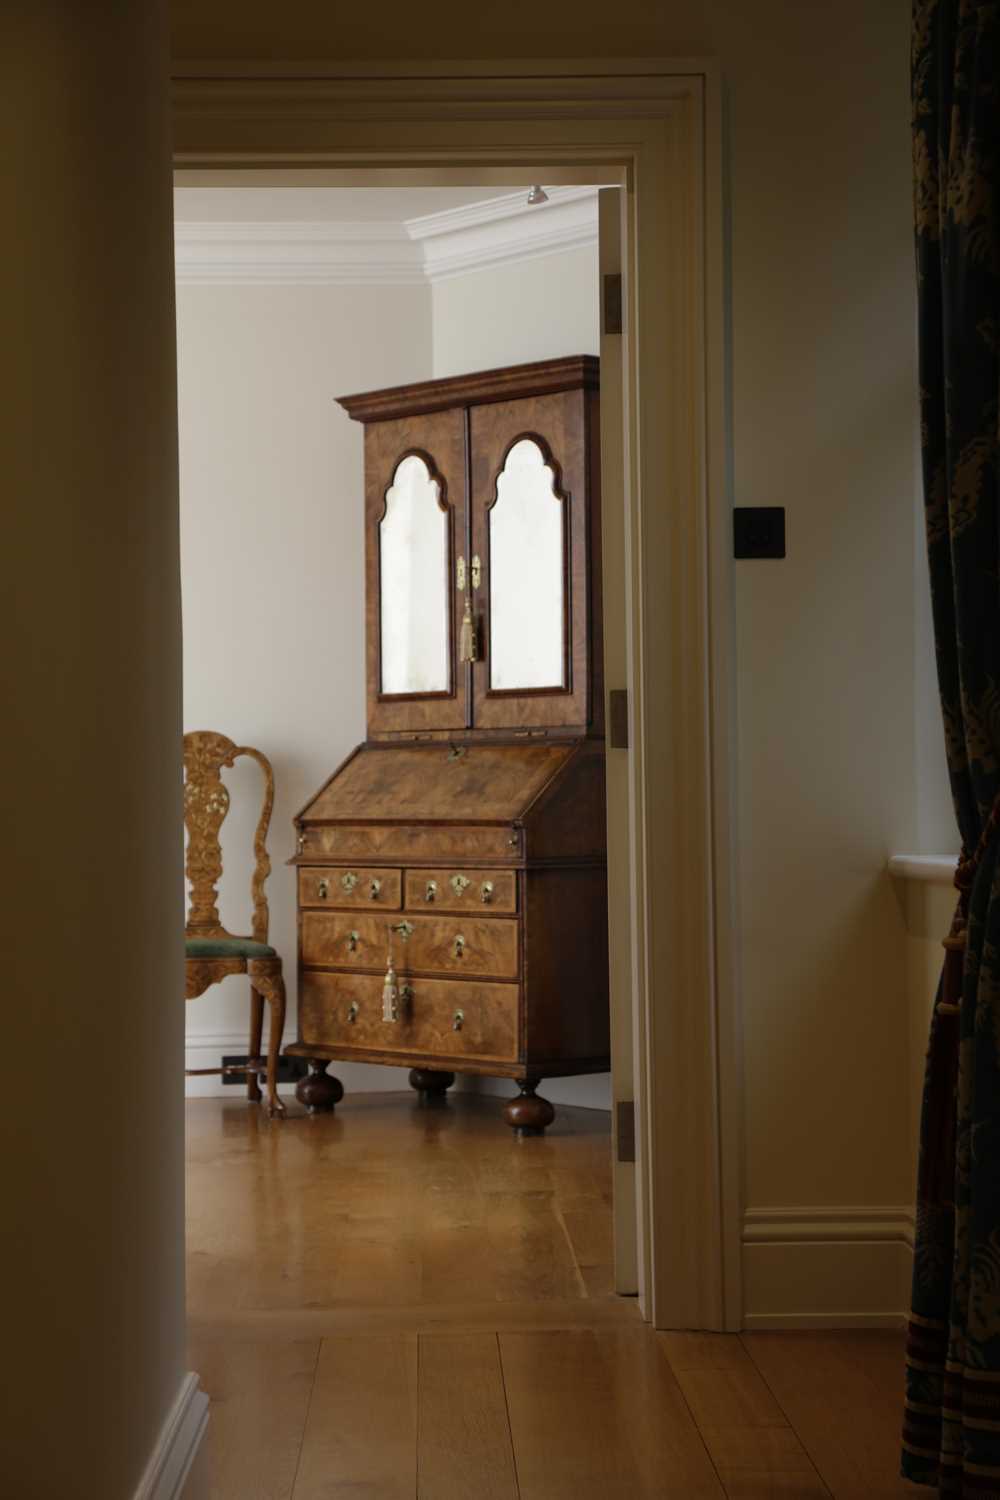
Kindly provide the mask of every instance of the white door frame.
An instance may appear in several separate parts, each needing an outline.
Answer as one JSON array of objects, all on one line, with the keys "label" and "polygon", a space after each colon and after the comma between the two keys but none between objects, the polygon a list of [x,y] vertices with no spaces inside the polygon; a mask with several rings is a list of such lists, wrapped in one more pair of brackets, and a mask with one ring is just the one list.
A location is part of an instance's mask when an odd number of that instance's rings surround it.
[{"label": "white door frame", "polygon": [[624,393],[626,473],[624,603],[630,716],[629,823],[632,865],[631,927],[640,1298],[656,1327],[738,1328],[741,1316],[742,1078],[735,945],[733,592],[727,466],[721,89],[714,68],[700,61],[566,62],[321,65],[185,65],[173,82],[175,165],[178,172],[244,169],[318,173],[334,184],[525,185],[533,181],[620,183],[623,187],[625,304]]}]

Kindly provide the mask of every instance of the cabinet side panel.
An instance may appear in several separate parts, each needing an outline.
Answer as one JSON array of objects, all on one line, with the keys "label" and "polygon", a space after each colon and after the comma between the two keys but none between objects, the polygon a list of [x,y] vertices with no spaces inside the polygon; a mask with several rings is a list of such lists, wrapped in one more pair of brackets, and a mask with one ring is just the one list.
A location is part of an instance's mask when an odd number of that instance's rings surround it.
[{"label": "cabinet side panel", "polygon": [[528,859],[575,859],[606,860],[607,844],[606,819],[606,767],[603,742],[585,741],[562,774],[542,792],[525,817],[526,852]]},{"label": "cabinet side panel", "polygon": [[525,930],[524,981],[527,1059],[594,1060],[609,1057],[609,1010],[606,870],[594,867],[527,871],[525,879]]}]

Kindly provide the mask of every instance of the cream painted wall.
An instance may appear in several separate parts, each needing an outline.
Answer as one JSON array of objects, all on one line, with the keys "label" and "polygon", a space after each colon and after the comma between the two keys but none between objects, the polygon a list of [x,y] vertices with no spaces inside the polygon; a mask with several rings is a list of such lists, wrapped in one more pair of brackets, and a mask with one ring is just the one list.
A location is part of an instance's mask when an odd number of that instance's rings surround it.
[{"label": "cream painted wall", "polygon": [[445,377],[475,370],[579,353],[599,354],[598,258],[596,245],[443,279],[433,285],[433,368],[435,377]]},{"label": "cream painted wall", "polygon": [[[273,762],[277,789],[269,843],[273,871],[268,885],[272,941],[285,960],[290,1006],[286,1039],[295,1035],[295,885],[285,862],[294,852],[292,818],[365,734],[363,539],[363,430],[334,403],[338,395],[428,377],[431,369],[430,290],[424,287],[180,286],[177,301],[185,729],[212,728],[264,751]],[[249,932],[250,849],[260,794],[259,771],[245,760],[228,776],[234,807],[225,826],[222,921],[236,932]],[[188,1006],[189,1066],[212,1066],[220,1051],[213,1038],[245,1034],[249,1012],[246,980],[232,977]],[[351,1088],[400,1087],[400,1070],[341,1065],[334,1071]],[[200,1091],[215,1091],[218,1081],[205,1079]]]},{"label": "cream painted wall", "polygon": [[91,5],[19,4],[4,6],[2,116],[5,198],[13,229],[0,246],[5,308],[0,364],[4,418],[3,651],[5,944],[2,1278],[6,1294],[0,1393],[0,1492],[18,1500],[132,1500],[184,1382],[183,1117],[180,921],[180,638],[169,134],[165,7],[96,0]]}]

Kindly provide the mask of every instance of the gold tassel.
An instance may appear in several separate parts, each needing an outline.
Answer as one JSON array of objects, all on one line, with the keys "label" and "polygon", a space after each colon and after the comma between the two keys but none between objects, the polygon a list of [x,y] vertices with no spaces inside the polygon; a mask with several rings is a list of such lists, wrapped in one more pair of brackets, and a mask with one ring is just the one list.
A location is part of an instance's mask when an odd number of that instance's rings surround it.
[{"label": "gold tassel", "polygon": [[397,977],[393,964],[392,941],[392,930],[390,925],[386,973],[383,986],[382,997],[383,1021],[387,1023],[396,1023],[399,1018],[398,1014],[399,992]]},{"label": "gold tassel", "polygon": [[460,646],[459,657],[461,662],[475,662],[478,658],[475,623],[472,615],[471,595],[467,594],[460,634]]}]

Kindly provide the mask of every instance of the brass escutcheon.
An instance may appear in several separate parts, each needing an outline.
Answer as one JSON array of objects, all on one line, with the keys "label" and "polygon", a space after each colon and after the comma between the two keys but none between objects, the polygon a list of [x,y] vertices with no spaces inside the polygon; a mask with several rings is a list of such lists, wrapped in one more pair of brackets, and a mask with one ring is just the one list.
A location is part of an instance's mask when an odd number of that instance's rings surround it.
[{"label": "brass escutcheon", "polygon": [[430,903],[434,902],[438,889],[436,880],[429,880],[426,885],[425,900]]},{"label": "brass escutcheon", "polygon": [[461,1031],[464,1023],[464,1011],[458,1008],[454,1014],[452,1028],[456,1032]]},{"label": "brass escutcheon", "polygon": [[372,900],[377,900],[381,889],[381,881],[377,878],[372,878],[369,884],[369,898]]},{"label": "brass escutcheon", "polygon": [[471,883],[468,877],[461,873],[457,873],[450,878],[450,883],[455,893],[459,897],[463,895],[465,890]]},{"label": "brass escutcheon", "polygon": [[351,930],[348,935],[347,942],[349,952],[356,952],[358,948],[360,940],[359,933],[355,930]]},{"label": "brass escutcheon", "polygon": [[453,953],[456,958],[463,958],[465,949],[465,940],[463,935],[459,934],[454,938]]},{"label": "brass escutcheon", "polygon": [[480,897],[483,904],[491,904],[494,887],[492,881],[485,881],[481,883],[480,892]]},{"label": "brass escutcheon", "polygon": [[407,921],[403,920],[394,926],[392,930],[400,934],[404,941],[408,940],[414,930],[414,926]]},{"label": "brass escutcheon", "polygon": [[345,892],[352,893],[358,882],[358,876],[353,872],[348,871],[343,874],[341,878],[341,885]]},{"label": "brass escutcheon", "polygon": [[321,878],[318,883],[318,896],[322,899],[326,899],[329,893],[329,881],[325,878]]}]

